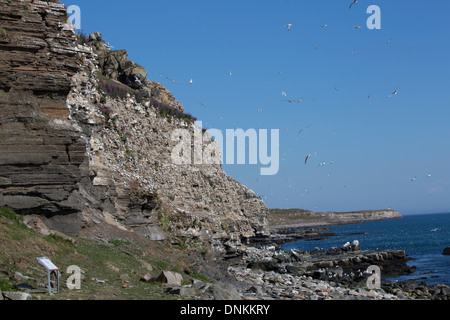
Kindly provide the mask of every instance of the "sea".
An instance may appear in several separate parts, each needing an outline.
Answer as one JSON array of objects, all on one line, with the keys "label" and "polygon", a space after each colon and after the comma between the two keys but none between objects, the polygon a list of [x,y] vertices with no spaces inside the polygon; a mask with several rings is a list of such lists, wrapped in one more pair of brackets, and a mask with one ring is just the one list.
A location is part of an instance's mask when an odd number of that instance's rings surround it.
[{"label": "sea", "polygon": [[405,250],[407,256],[414,260],[408,261],[408,265],[416,267],[416,271],[412,274],[381,280],[400,281],[412,279],[432,285],[437,284],[445,284],[450,285],[450,256],[442,255],[444,248],[450,247],[450,213],[405,215],[404,219],[376,221],[359,224],[334,226],[328,227],[330,232],[335,233],[336,236],[321,240],[301,240],[284,244],[283,250],[299,249],[305,251],[310,251],[317,247],[328,249],[332,247],[341,247],[347,242],[358,240],[362,250],[391,249]]}]

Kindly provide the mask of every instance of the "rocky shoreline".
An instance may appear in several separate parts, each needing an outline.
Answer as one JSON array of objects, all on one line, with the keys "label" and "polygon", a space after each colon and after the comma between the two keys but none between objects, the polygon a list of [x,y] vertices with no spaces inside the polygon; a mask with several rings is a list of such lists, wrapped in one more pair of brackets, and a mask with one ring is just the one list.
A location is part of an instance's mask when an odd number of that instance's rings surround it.
[{"label": "rocky shoreline", "polygon": [[[311,251],[304,251],[293,249],[289,251],[282,251],[282,244],[298,239],[307,239],[321,237],[330,237],[334,235],[327,228],[311,229],[311,228],[295,230],[287,228],[284,233],[279,231],[268,236],[249,239],[248,245],[229,246],[225,259],[228,266],[227,271],[235,281],[234,285],[239,293],[233,297],[248,300],[429,300],[450,300],[450,287],[444,284],[430,285],[415,280],[399,281],[390,281],[386,279],[414,273],[416,268],[407,264],[413,259],[407,256],[405,250],[363,250],[360,246],[358,239],[339,248],[316,248]],[[378,286],[370,286],[372,273],[368,270],[370,266],[376,266],[380,268],[380,282]]]},{"label": "rocky shoreline", "polygon": [[[362,251],[357,240],[340,248],[321,249],[317,248],[312,251],[291,250],[287,251],[278,251],[275,245],[257,248],[248,246],[240,247],[235,254],[241,256],[241,260],[228,268],[228,272],[235,278],[238,283],[240,295],[244,300],[277,300],[281,299],[296,300],[431,300],[450,300],[450,287],[444,284],[428,286],[426,283],[413,280],[398,282],[391,282],[384,279],[412,273],[416,270],[406,263],[411,260],[403,250],[390,250]],[[380,286],[368,288],[371,274],[367,268],[374,265],[381,269]]]}]

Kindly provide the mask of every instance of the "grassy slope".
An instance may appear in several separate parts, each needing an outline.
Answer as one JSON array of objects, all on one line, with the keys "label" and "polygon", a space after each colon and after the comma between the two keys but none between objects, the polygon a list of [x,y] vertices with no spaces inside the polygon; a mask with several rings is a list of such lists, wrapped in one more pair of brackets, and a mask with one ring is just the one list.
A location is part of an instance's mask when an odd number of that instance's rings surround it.
[{"label": "grassy slope", "polygon": [[[149,283],[139,280],[142,276],[149,273],[156,277],[164,270],[176,271],[182,274],[186,283],[191,278],[184,273],[186,265],[182,259],[175,259],[172,253],[178,249],[161,246],[156,253],[154,248],[124,240],[118,239],[103,242],[94,240],[75,238],[71,241],[59,236],[44,236],[26,227],[13,212],[0,208],[0,289],[4,291],[14,290],[17,284],[26,282],[35,288],[42,288],[42,284],[47,282],[47,274],[44,268],[37,262],[36,258],[46,256],[59,268],[62,274],[61,279],[61,293],[50,297],[45,294],[36,294],[34,298],[43,299],[89,299],[96,298],[101,300],[120,299],[144,299],[148,300],[175,299],[180,297],[165,293],[165,287],[160,283]],[[77,265],[85,272],[84,279],[81,284],[81,290],[69,290],[66,286],[66,282],[69,275],[66,271],[69,265]],[[16,271],[31,279],[14,279]],[[148,270],[142,260],[154,267],[152,272]],[[202,277],[195,273],[196,278]]]}]

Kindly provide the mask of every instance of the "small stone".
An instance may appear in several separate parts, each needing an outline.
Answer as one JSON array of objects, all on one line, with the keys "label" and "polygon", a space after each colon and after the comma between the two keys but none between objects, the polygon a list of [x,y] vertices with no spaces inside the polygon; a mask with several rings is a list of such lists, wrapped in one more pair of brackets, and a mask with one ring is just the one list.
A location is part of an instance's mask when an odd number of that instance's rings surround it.
[{"label": "small stone", "polygon": [[143,281],[148,282],[152,281],[153,278],[152,278],[151,274],[147,274],[149,273],[145,274],[146,275],[142,276],[140,280]]}]

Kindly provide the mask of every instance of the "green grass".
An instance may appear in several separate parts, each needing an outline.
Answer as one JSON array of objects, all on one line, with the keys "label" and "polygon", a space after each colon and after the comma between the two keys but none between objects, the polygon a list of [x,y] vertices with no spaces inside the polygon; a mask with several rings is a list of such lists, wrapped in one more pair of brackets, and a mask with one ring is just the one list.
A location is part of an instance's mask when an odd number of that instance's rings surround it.
[{"label": "green grass", "polygon": [[17,223],[21,223],[23,220],[24,219],[20,216],[16,215],[16,214],[13,210],[6,207],[1,207],[0,210],[0,215],[4,217]]},{"label": "green grass", "polygon": [[[44,236],[26,227],[21,221],[21,217],[15,214],[12,210],[5,208],[0,208],[0,271],[0,290],[5,291],[15,290],[15,286],[23,281],[19,282],[12,277],[17,272],[33,279],[25,281],[36,288],[44,289],[39,283],[46,283],[46,270],[37,262],[36,257],[47,257],[61,270],[61,292],[52,296],[44,294],[34,295],[43,300],[52,299],[86,300],[95,297],[100,300],[163,300],[180,299],[180,296],[166,293],[166,288],[163,284],[155,282],[145,282],[141,280],[142,276],[150,272],[153,277],[158,276],[163,270],[176,271],[183,275],[183,283],[188,284],[191,279],[195,279],[182,271],[190,264],[182,259],[178,252],[174,254],[174,248],[166,248],[162,245],[154,243],[150,249],[149,244],[141,243],[136,243],[127,239],[113,238],[105,242],[82,238],[73,238],[63,235],[57,235]],[[66,281],[69,276],[66,272],[70,265],[79,266],[84,272],[84,278],[81,283],[81,290],[69,290],[66,286]],[[152,272],[141,261],[145,261],[153,267]],[[129,281],[124,281],[120,275],[129,275]],[[195,277],[202,279],[200,275],[195,273]]]},{"label": "green grass", "polygon": [[191,277],[198,280],[209,283],[214,283],[212,282],[214,281],[210,280],[203,275],[198,273],[198,271],[194,269],[192,273],[193,274],[190,274]]}]

